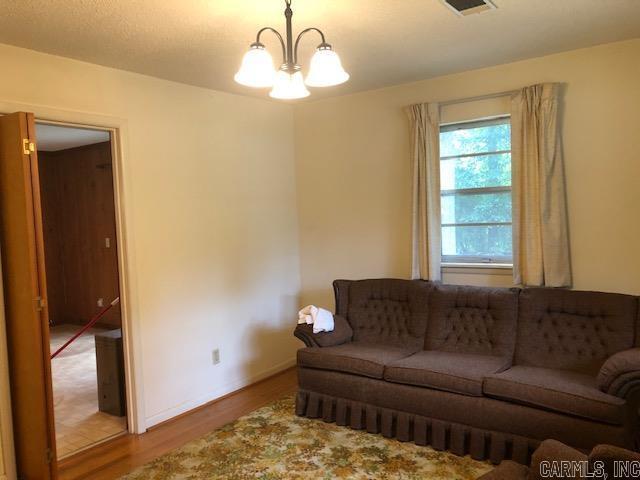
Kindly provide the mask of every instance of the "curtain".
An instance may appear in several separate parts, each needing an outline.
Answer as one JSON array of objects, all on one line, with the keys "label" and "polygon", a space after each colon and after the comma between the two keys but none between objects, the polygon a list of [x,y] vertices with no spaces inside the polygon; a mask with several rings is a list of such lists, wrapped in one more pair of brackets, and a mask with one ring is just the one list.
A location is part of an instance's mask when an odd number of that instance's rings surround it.
[{"label": "curtain", "polygon": [[514,281],[516,285],[560,287],[572,284],[564,172],[558,116],[558,100],[560,84],[541,84],[524,88],[512,96],[512,172],[513,202],[513,264]]},{"label": "curtain", "polygon": [[412,241],[412,279],[441,280],[441,235],[439,134],[440,124],[438,103],[419,104],[408,107],[407,111],[411,125],[413,173]]}]

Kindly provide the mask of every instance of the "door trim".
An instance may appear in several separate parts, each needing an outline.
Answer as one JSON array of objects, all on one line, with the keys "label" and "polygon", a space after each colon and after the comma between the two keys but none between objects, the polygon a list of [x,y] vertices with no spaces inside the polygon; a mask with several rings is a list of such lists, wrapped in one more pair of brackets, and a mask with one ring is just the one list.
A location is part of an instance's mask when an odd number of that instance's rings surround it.
[{"label": "door trim", "polygon": [[43,106],[0,101],[0,112],[26,111],[34,114],[37,123],[103,130],[111,133],[111,140],[114,186],[114,194],[116,217],[116,230],[118,246],[118,256],[125,370],[128,428],[130,433],[139,434],[147,431],[144,404],[140,327],[138,311],[135,252],[133,241],[128,241],[127,231],[133,231],[132,209],[128,199],[132,198],[130,191],[128,153],[127,119],[85,112],[70,111]]}]

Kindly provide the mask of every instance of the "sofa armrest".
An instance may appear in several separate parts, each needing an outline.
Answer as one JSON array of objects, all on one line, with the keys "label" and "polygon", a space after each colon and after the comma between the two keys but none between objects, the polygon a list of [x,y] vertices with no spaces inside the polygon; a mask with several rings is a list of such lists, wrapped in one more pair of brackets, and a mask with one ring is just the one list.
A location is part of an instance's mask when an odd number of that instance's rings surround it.
[{"label": "sofa armrest", "polygon": [[305,343],[306,347],[325,347],[334,346],[349,342],[353,335],[353,331],[350,325],[344,317],[335,314],[334,319],[334,330],[331,332],[322,332],[314,334],[312,325],[304,324],[298,324],[294,331],[294,335]]},{"label": "sofa armrest", "polygon": [[[550,462],[568,461],[579,462],[587,462],[589,457],[581,452],[558,441],[550,439],[543,441],[532,455],[529,477],[530,480],[541,480],[548,477],[543,475],[543,470],[540,466],[545,462],[548,468]],[[576,480],[583,478],[578,474],[574,477],[562,477],[569,479],[575,478]]]},{"label": "sofa armrest", "polygon": [[608,358],[602,366],[597,377],[597,385],[600,390],[611,395],[626,398],[632,390],[640,389],[640,348],[633,348],[616,353]]}]

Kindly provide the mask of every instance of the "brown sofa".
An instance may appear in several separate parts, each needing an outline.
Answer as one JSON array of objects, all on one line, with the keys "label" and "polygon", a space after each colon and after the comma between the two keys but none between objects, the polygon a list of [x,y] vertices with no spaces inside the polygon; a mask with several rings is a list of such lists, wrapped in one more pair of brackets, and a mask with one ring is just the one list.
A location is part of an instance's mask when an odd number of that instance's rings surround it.
[{"label": "brown sofa", "polygon": [[638,298],[627,295],[554,289],[505,289],[442,285],[416,280],[379,279],[358,281],[338,280],[334,282],[336,301],[335,331],[314,335],[308,325],[299,325],[293,333],[307,344],[297,354],[299,389],[296,401],[297,414],[392,437],[497,463],[507,458],[527,465],[532,451],[545,439],[555,439],[585,451],[603,443],[633,449],[637,440],[640,381],[640,351],[638,347]]}]

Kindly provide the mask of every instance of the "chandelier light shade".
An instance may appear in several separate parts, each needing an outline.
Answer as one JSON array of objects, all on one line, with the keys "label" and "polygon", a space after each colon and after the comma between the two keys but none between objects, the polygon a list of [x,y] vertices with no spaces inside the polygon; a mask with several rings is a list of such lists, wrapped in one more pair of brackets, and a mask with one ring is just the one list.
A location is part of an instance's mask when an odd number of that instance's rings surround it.
[{"label": "chandelier light shade", "polygon": [[328,87],[345,83],[350,77],[348,73],[343,69],[339,56],[330,48],[319,46],[311,60],[309,72],[305,81],[308,86],[313,87]]},{"label": "chandelier light shade", "polygon": [[250,87],[259,88],[264,88],[273,86],[275,79],[275,71],[272,57],[262,44],[254,43],[249,50],[244,56],[240,70],[236,74],[234,78],[237,83]]},{"label": "chandelier light shade", "polygon": [[[293,37],[291,0],[285,0],[286,34],[284,38],[275,28],[266,27],[259,30],[255,41],[243,58],[241,66],[234,78],[237,83],[250,87],[257,88],[273,87],[269,95],[273,98],[290,100],[308,97],[310,94],[305,84],[311,87],[328,87],[338,85],[348,81],[349,75],[344,69],[338,55],[326,41],[324,34],[320,29],[313,27],[303,30],[297,37],[294,44]],[[321,42],[311,60],[309,71],[307,77],[303,78],[301,67],[298,63],[298,46],[303,36],[310,32],[316,32],[321,38]],[[261,41],[261,35],[266,31],[273,33],[279,40],[282,51],[283,62],[279,70],[275,70],[272,58]]]},{"label": "chandelier light shade", "polygon": [[302,72],[298,71],[292,74],[285,70],[280,70],[276,75],[275,83],[270,94],[272,98],[288,100],[293,99],[304,98],[310,95],[310,93],[305,85]]}]

